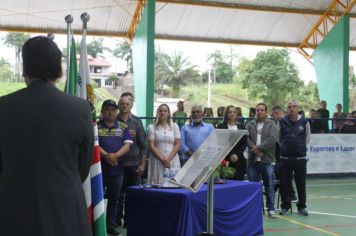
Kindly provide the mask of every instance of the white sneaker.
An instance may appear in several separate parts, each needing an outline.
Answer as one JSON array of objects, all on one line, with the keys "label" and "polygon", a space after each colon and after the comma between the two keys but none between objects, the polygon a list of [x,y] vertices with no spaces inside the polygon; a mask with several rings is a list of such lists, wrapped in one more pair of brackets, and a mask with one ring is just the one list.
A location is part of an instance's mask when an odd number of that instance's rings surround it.
[{"label": "white sneaker", "polygon": [[273,218],[271,219],[276,219],[277,218],[276,214],[274,210],[270,210],[269,212],[268,210],[268,217]]}]

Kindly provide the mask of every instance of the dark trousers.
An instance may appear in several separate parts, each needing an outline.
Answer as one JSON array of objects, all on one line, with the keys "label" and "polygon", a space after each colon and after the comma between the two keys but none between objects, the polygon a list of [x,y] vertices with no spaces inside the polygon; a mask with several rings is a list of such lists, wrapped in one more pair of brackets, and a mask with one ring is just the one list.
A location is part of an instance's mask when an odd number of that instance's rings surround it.
[{"label": "dark trousers", "polygon": [[291,209],[291,197],[292,195],[290,191],[292,182],[291,182],[293,175],[294,171],[294,177],[297,189],[298,199],[297,205],[298,209],[306,208],[306,183],[307,163],[306,159],[282,159],[281,157],[280,162],[279,172],[280,176],[280,191],[282,203],[281,208],[287,209]]},{"label": "dark trousers", "polygon": [[229,167],[231,167],[235,169],[236,171],[236,173],[234,177],[233,178],[233,179],[240,180],[244,180],[244,176],[245,170],[244,165],[245,167],[245,160],[242,156],[240,157],[239,157],[238,161],[235,163],[230,162]]},{"label": "dark trousers", "polygon": [[116,222],[117,215],[118,209],[118,202],[121,189],[122,185],[123,177],[122,175],[120,176],[105,176],[104,179],[104,186],[106,186],[107,190],[107,195],[108,201],[107,200],[106,220],[107,228],[114,229],[118,226]]},{"label": "dark trousers", "polygon": [[127,224],[127,220],[126,211],[127,213],[125,201],[126,203],[126,191],[129,186],[136,186],[139,184],[138,181],[138,177],[137,172],[138,166],[123,166],[123,187],[122,185],[119,201],[117,220],[118,225],[121,225],[121,220],[124,219],[125,224]]}]

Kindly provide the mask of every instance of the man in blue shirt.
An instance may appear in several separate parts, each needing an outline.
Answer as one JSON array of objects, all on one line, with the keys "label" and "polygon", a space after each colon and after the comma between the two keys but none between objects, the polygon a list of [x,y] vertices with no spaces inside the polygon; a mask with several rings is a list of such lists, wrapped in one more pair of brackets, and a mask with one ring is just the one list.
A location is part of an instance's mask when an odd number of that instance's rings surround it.
[{"label": "man in blue shirt", "polygon": [[214,129],[213,125],[206,123],[202,121],[203,117],[203,111],[202,106],[194,105],[191,110],[191,114],[192,124],[186,124],[182,127],[181,132],[181,142],[180,149],[183,155],[183,165],[187,161],[194,151],[196,151],[199,147],[201,145]]},{"label": "man in blue shirt", "polygon": [[116,229],[118,226],[116,221],[118,209],[118,202],[123,180],[123,174],[122,163],[120,160],[123,155],[129,152],[130,146],[133,142],[128,128],[126,124],[122,122],[118,122],[116,119],[118,108],[114,100],[107,100],[103,103],[101,112],[103,119],[98,122],[98,132],[102,166],[104,186],[106,187],[108,201],[107,205],[106,218],[107,232],[112,235],[119,235],[119,233]]}]

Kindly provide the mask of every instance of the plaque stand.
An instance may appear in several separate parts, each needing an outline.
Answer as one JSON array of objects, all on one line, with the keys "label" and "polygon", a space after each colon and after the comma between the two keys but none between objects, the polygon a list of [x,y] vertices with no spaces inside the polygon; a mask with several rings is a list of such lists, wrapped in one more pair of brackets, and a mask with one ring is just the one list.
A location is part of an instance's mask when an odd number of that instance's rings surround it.
[{"label": "plaque stand", "polygon": [[213,221],[214,223],[214,177],[212,173],[209,178],[208,184],[207,199],[207,232],[203,232],[198,234],[198,236],[214,236],[213,228],[214,224]]}]

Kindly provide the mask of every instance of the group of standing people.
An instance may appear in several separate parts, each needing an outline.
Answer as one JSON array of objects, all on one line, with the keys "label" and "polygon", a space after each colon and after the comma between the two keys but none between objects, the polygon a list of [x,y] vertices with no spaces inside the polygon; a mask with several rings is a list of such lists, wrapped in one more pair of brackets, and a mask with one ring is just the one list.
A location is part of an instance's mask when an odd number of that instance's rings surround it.
[{"label": "group of standing people", "polygon": [[273,121],[267,118],[267,105],[263,103],[256,104],[256,119],[250,121],[245,125],[249,133],[247,144],[249,151],[247,174],[250,181],[260,182],[262,178],[266,195],[268,216],[272,218],[276,218],[274,203],[275,201],[275,187],[274,189],[275,176],[277,175],[280,181],[280,190],[282,201],[280,215],[285,215],[291,207],[291,203],[293,195],[291,190],[292,188],[292,177],[294,174],[298,196],[297,208],[299,214],[307,216],[306,203],[306,177],[307,163],[306,152],[310,134],[310,127],[308,121],[298,114],[299,103],[293,100],[288,103],[287,108],[286,115],[283,116],[280,107],[273,107],[272,112]]},{"label": "group of standing people", "polygon": [[338,103],[335,107],[337,111],[332,114],[332,121],[331,130],[329,127],[329,123],[330,113],[328,109],[327,110],[327,105],[326,101],[320,101],[320,108],[316,110],[312,108],[309,112],[310,116],[309,120],[311,128],[311,133],[356,133],[356,111],[349,113],[344,113],[342,110],[342,104]]}]

